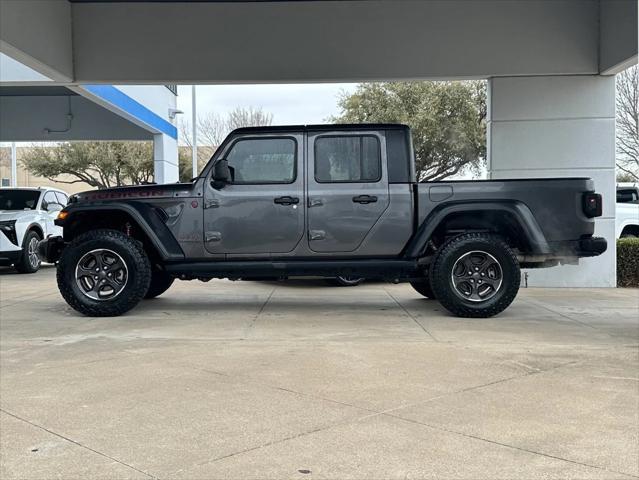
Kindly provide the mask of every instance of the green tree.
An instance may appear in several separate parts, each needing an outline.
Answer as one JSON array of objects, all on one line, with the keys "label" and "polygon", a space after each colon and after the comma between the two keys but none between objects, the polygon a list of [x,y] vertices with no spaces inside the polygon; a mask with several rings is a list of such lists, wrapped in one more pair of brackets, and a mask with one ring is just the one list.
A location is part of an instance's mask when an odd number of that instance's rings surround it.
[{"label": "green tree", "polygon": [[[83,182],[98,188],[107,188],[117,186],[142,184],[152,182],[154,169],[153,156],[153,146],[151,142],[68,142],[57,145],[33,147],[26,150],[21,159],[22,164],[34,174],[58,182],[70,184]],[[70,176],[70,180],[59,176]]]},{"label": "green tree", "polygon": [[485,164],[486,154],[486,84],[482,81],[468,81],[448,82],[401,82],[360,84],[354,93],[342,95],[338,103],[342,113],[331,120],[337,123],[372,123],[379,122],[408,124],[412,130],[416,164],[417,180],[422,181],[434,181],[449,177],[465,170],[478,171]]}]

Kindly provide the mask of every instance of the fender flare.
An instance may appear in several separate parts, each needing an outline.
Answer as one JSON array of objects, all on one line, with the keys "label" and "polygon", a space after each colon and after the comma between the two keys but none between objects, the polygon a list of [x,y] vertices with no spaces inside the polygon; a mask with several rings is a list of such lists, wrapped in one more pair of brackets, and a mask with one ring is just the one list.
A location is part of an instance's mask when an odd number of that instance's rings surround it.
[{"label": "fender flare", "polygon": [[46,237],[45,230],[40,223],[36,222],[31,222],[25,229],[25,235],[27,234],[26,233],[33,229],[37,231],[41,236],[44,239]]},{"label": "fender flare", "polygon": [[16,241],[18,242],[17,247],[22,250],[23,244],[27,235],[29,231],[34,230],[40,235],[42,239],[46,238],[45,230],[41,224],[37,221],[31,221],[30,223],[23,226],[24,230],[22,231],[22,235],[18,236],[19,234],[17,225],[15,230],[16,236]]},{"label": "fender flare", "polygon": [[421,224],[406,247],[404,255],[409,258],[419,258],[422,254],[436,229],[449,214],[471,212],[498,212],[510,214],[517,222],[534,254],[550,254],[551,250],[542,230],[528,206],[523,203],[515,201],[506,201],[493,202],[473,201],[471,202],[458,202],[441,205],[434,209]]},{"label": "fender flare", "polygon": [[77,213],[92,212],[121,211],[130,216],[144,232],[158,252],[163,260],[180,260],[184,259],[184,253],[179,244],[171,232],[151,206],[143,202],[136,202],[132,201],[127,203],[121,202],[89,203],[85,204],[72,204],[63,209],[70,214],[62,221],[56,219],[55,224],[62,227],[68,224]]}]

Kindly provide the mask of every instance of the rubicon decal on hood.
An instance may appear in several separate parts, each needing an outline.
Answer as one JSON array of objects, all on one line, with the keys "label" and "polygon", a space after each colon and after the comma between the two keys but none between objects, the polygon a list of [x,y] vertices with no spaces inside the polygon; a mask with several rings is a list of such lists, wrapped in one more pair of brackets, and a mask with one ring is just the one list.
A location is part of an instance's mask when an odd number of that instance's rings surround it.
[{"label": "rubicon decal on hood", "polygon": [[171,193],[161,189],[138,189],[119,191],[107,191],[109,190],[83,193],[79,195],[80,200],[85,201],[110,200],[121,199],[160,197],[171,196]]}]

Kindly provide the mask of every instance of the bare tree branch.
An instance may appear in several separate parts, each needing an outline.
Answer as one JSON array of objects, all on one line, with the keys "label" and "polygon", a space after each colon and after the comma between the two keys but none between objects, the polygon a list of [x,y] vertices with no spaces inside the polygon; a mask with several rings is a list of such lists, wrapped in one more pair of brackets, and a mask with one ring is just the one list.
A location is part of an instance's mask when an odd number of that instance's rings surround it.
[{"label": "bare tree branch", "polygon": [[622,171],[639,180],[639,68],[634,66],[617,75],[616,84],[616,165]]}]

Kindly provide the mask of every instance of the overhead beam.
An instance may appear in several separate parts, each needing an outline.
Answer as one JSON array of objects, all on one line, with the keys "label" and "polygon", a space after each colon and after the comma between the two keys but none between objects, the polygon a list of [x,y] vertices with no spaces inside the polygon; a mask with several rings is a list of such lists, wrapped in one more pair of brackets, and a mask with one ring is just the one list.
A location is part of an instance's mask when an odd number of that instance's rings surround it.
[{"label": "overhead beam", "polygon": [[606,75],[616,74],[630,66],[637,63],[638,48],[637,44],[638,20],[638,0],[600,0],[600,52],[599,69],[601,74]]},{"label": "overhead beam", "polygon": [[0,95],[0,141],[18,141],[41,142],[91,140],[152,140],[154,136],[151,132],[136,125],[124,118],[79,95],[69,92],[68,95],[19,95],[12,96]]},{"label": "overhead beam", "polygon": [[484,77],[530,75],[597,74],[599,70],[599,0],[433,0],[425,1],[393,0],[345,1],[247,2],[167,2],[73,3],[74,56],[76,81],[82,83],[257,83]]},{"label": "overhead beam", "polygon": [[69,82],[73,80],[72,21],[71,4],[66,0],[0,0],[0,51],[48,78],[58,82]]}]

